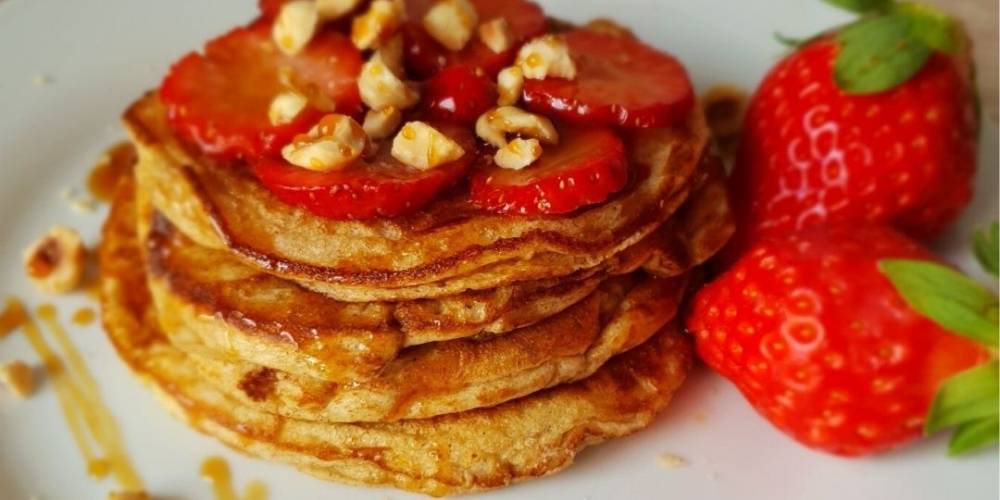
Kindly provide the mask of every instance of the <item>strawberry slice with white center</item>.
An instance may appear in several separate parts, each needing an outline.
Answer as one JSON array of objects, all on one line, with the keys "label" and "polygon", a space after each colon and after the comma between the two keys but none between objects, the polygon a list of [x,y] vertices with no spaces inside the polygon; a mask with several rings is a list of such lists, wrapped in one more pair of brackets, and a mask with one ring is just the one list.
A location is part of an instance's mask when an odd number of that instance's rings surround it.
[{"label": "strawberry slice with white center", "polygon": [[290,90],[282,84],[282,72],[289,72],[292,83],[314,103],[333,103],[339,113],[350,114],[360,112],[360,101],[356,81],[362,62],[361,54],[345,36],[331,32],[320,32],[302,52],[294,56],[284,55],[273,42],[270,23],[258,22],[245,27],[239,27],[205,45],[204,53],[191,53],[173,65],[160,90],[160,96],[166,108],[170,125],[181,138],[196,145],[205,153],[221,159],[253,159],[265,156],[278,156],[281,147],[298,134],[307,131],[323,113],[315,106],[310,104],[288,124],[272,125],[267,115],[273,97]]},{"label": "strawberry slice with white center", "polygon": [[623,141],[609,128],[572,128],[561,132],[558,146],[546,146],[542,155],[536,163],[522,170],[509,170],[491,165],[474,173],[471,180],[471,201],[478,206],[494,213],[527,215],[560,214],[571,212],[581,207],[602,202],[626,185],[628,178],[628,164]]},{"label": "strawberry slice with white center", "polygon": [[525,81],[524,98],[528,106],[536,111],[555,114],[567,120],[590,124],[598,123],[630,127],[655,127],[668,126],[683,118],[692,108],[694,101],[692,86],[684,66],[671,56],[631,38],[579,29],[564,35],[572,57],[577,65],[577,77],[572,80],[553,78]]},{"label": "strawberry slice with white center", "polygon": [[434,0],[411,0],[406,3],[409,22],[403,29],[405,44],[407,69],[414,76],[421,79],[429,78],[443,69],[454,64],[461,64],[482,70],[491,77],[512,62],[521,43],[544,32],[548,26],[543,10],[534,2],[523,0],[471,0],[481,23],[502,17],[507,20],[517,42],[509,49],[500,53],[494,52],[475,35],[461,51],[455,52],[449,51],[432,38],[422,27],[421,21],[427,12],[434,4]]},{"label": "strawberry slice with white center", "polygon": [[376,153],[369,157],[362,157],[344,169],[320,172],[299,168],[279,159],[265,159],[255,164],[253,168],[255,174],[265,187],[285,203],[302,207],[319,216],[339,220],[363,220],[381,217],[394,217],[416,211],[434,199],[438,193],[454,184],[464,176],[474,160],[476,144],[473,135],[464,127],[434,122],[435,128],[457,142],[466,152],[460,159],[426,170],[420,170],[401,163],[390,154],[391,140],[382,141]]}]

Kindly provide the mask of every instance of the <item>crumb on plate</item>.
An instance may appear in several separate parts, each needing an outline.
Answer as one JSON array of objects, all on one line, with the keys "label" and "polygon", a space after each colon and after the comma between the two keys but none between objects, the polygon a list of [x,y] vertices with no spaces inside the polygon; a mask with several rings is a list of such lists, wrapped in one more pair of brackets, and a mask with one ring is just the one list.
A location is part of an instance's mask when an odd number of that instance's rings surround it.
[{"label": "crumb on plate", "polygon": [[688,462],[682,457],[678,455],[670,453],[665,453],[657,456],[657,462],[662,466],[668,469],[677,469],[686,466]]}]

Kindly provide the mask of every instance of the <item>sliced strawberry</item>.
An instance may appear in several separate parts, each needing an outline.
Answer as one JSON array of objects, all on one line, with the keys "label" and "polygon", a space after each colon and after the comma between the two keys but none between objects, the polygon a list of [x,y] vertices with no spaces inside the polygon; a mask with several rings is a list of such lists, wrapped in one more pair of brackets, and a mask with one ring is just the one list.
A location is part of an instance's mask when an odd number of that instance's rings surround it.
[{"label": "sliced strawberry", "polygon": [[271,19],[275,18],[279,14],[282,7],[288,0],[258,0],[258,5],[261,16]]},{"label": "sliced strawberry", "polygon": [[332,101],[340,113],[355,113],[361,109],[356,81],[362,62],[360,53],[344,36],[329,32],[318,34],[306,49],[292,58],[280,52],[272,41],[270,24],[259,22],[246,27],[240,27],[206,44],[204,54],[191,53],[175,64],[161,86],[160,95],[166,107],[169,122],[179,136],[199,146],[203,152],[224,159],[251,159],[276,154],[292,137],[309,129],[322,113],[310,105],[291,123],[278,126],[271,125],[268,118],[268,109],[273,98],[286,89],[281,83],[279,74],[285,67],[291,70],[291,78],[302,91],[318,101]]},{"label": "sliced strawberry", "polygon": [[[480,68],[491,77],[512,62],[519,47],[519,43],[509,50],[496,54],[475,36],[462,51],[456,52],[449,51],[428,35],[421,25],[421,21],[434,2],[430,0],[409,0],[407,4],[408,17],[410,21],[403,29],[407,57],[406,62],[408,71],[416,78],[425,79],[453,64],[457,63]],[[507,19],[516,38],[521,42],[541,34],[546,30],[547,22],[542,8],[533,2],[524,0],[472,0],[481,23],[500,17]]]},{"label": "sliced strawberry", "polygon": [[564,34],[578,71],[577,77],[573,80],[553,78],[542,80],[527,80],[524,90],[524,98],[529,107],[542,112],[554,113],[566,119],[590,124],[599,123],[632,127],[652,127],[667,126],[686,116],[694,103],[692,87],[685,69],[675,58],[633,39],[585,30],[579,30]]},{"label": "sliced strawberry", "polygon": [[605,128],[579,128],[562,131],[559,146],[547,146],[537,163],[519,171],[504,169],[492,165],[473,174],[471,181],[471,199],[477,206],[496,213],[530,215],[567,213],[583,206],[602,202],[625,185],[628,179],[628,166],[623,142],[612,130]]},{"label": "sliced strawberry", "polygon": [[424,105],[429,116],[438,119],[458,123],[470,124],[475,122],[480,115],[495,106],[497,93],[492,81],[481,71],[465,65],[453,65],[437,74],[428,81],[424,93]]},{"label": "sliced strawberry", "polygon": [[404,165],[390,155],[391,141],[384,141],[372,157],[359,159],[355,164],[342,170],[319,172],[299,168],[278,159],[265,159],[254,165],[254,173],[273,194],[286,203],[303,207],[319,216],[340,220],[362,220],[380,217],[394,217],[415,211],[434,199],[437,194],[463,177],[476,156],[474,136],[462,126],[435,124],[436,128],[458,142],[467,153],[459,160],[424,171]]}]

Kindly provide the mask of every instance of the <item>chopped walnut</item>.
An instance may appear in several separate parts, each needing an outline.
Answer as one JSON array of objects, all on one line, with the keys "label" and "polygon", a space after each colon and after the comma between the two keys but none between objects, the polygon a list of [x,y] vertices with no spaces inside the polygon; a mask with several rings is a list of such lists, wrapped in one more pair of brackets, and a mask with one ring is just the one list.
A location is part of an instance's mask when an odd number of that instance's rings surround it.
[{"label": "chopped walnut", "polygon": [[86,259],[86,249],[79,235],[75,230],[60,226],[55,226],[47,233],[28,247],[22,255],[26,272],[29,278],[41,291],[49,293],[67,293],[78,287],[84,275]]},{"label": "chopped walnut", "polygon": [[508,106],[516,103],[521,99],[524,83],[524,76],[522,70],[517,66],[511,66],[500,71],[497,77],[498,105],[503,106]]},{"label": "chopped walnut", "polygon": [[459,51],[466,45],[473,35],[478,22],[478,14],[472,4],[467,0],[438,0],[423,18],[423,25],[428,34],[451,51]]},{"label": "chopped walnut", "polygon": [[461,158],[465,153],[464,149],[452,139],[426,123],[419,121],[412,121],[404,125],[393,141],[391,153],[394,158],[407,165],[422,170],[427,170]]},{"label": "chopped walnut", "polygon": [[315,0],[316,9],[320,17],[325,20],[331,20],[340,18],[354,10],[361,2],[361,0]]},{"label": "chopped walnut", "polygon": [[361,126],[349,116],[338,114],[331,114],[326,116],[306,134],[300,134],[281,150],[283,158],[291,164],[314,171],[328,171],[346,167],[364,152],[368,143],[368,138]]},{"label": "chopped walnut", "polygon": [[507,146],[507,135],[514,134],[535,138],[547,144],[558,144],[559,138],[557,130],[551,121],[543,116],[525,111],[513,106],[502,106],[489,110],[478,118],[475,128],[478,136],[482,139],[499,148]]},{"label": "chopped walnut", "polygon": [[529,139],[516,138],[508,142],[506,146],[498,149],[494,157],[494,163],[498,166],[506,169],[519,170],[528,167],[541,157],[543,150],[538,140],[533,138]]},{"label": "chopped walnut", "polygon": [[297,91],[287,91],[279,94],[273,99],[269,107],[268,115],[269,121],[272,125],[277,126],[284,125],[292,122],[308,104],[308,98]]},{"label": "chopped walnut", "polygon": [[419,94],[409,83],[401,79],[388,65],[384,63],[380,55],[377,53],[363,65],[357,83],[360,95],[363,102],[372,109],[380,110],[389,107],[394,107],[400,110],[405,110],[415,105],[419,100]]},{"label": "chopped walnut", "polygon": [[558,35],[545,35],[534,39],[522,46],[517,55],[516,63],[522,70],[525,78],[532,79],[544,79],[550,77],[569,79],[575,79],[577,71],[575,64],[570,55],[568,46],[564,38]]},{"label": "chopped walnut", "polygon": [[364,50],[375,46],[382,40],[388,39],[399,27],[403,23],[405,16],[405,11],[400,3],[390,0],[373,0],[366,12],[355,17],[352,23],[351,40],[359,49]]},{"label": "chopped walnut", "polygon": [[287,55],[294,55],[300,52],[312,39],[319,25],[319,18],[314,0],[294,0],[283,5],[273,25],[272,36],[279,49]]},{"label": "chopped walnut", "polygon": [[374,140],[384,139],[394,134],[402,120],[402,115],[400,111],[393,107],[388,107],[381,110],[369,110],[366,115],[362,126],[367,135]]},{"label": "chopped walnut", "polygon": [[479,30],[478,28],[480,40],[495,53],[501,53],[511,48],[515,41],[515,36],[508,21],[504,18],[500,17],[487,22],[480,25]]}]

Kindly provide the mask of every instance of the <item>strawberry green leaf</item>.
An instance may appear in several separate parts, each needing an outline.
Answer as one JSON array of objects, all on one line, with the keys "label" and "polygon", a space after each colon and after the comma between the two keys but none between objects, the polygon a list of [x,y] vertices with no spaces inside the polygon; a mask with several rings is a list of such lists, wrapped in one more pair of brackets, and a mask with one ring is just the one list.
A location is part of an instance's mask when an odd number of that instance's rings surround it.
[{"label": "strawberry green leaf", "polygon": [[996,443],[1000,434],[1000,418],[996,415],[965,423],[958,427],[952,437],[949,444],[949,455],[956,456],[986,445]]},{"label": "strawberry green leaf", "polygon": [[914,3],[901,3],[894,8],[894,12],[908,20],[910,24],[910,34],[920,40],[932,49],[947,53],[954,53],[959,48],[961,37],[960,26],[955,20],[943,12],[926,5]]},{"label": "strawberry green leaf", "polygon": [[804,45],[809,42],[812,38],[797,38],[785,35],[779,32],[774,32],[773,36],[776,41],[782,45],[788,48],[793,49],[798,48]]},{"label": "strawberry green leaf", "polygon": [[991,416],[996,416],[1000,407],[1000,371],[997,360],[959,373],[946,380],[937,391],[926,420],[924,430],[927,435],[938,430]]},{"label": "strawberry green leaf", "polygon": [[996,315],[998,300],[992,292],[952,268],[931,262],[917,260],[885,259],[879,262],[879,267],[907,303],[917,311],[949,331],[993,347],[998,346],[998,328]]},{"label": "strawberry green leaf", "polygon": [[857,13],[866,13],[882,11],[889,9],[892,5],[892,0],[825,0],[827,3],[846,10]]},{"label": "strawberry green leaf", "polygon": [[923,41],[910,35],[910,20],[899,13],[863,19],[845,28],[838,36],[841,47],[834,64],[834,74],[837,84],[843,91],[853,94],[870,94],[885,91],[907,81],[921,69],[929,58],[931,51]]},{"label": "strawberry green leaf", "polygon": [[981,265],[985,270],[998,277],[998,268],[1000,268],[1000,235],[998,235],[998,222],[994,221],[988,228],[976,232],[973,237],[973,245],[975,254]]}]

